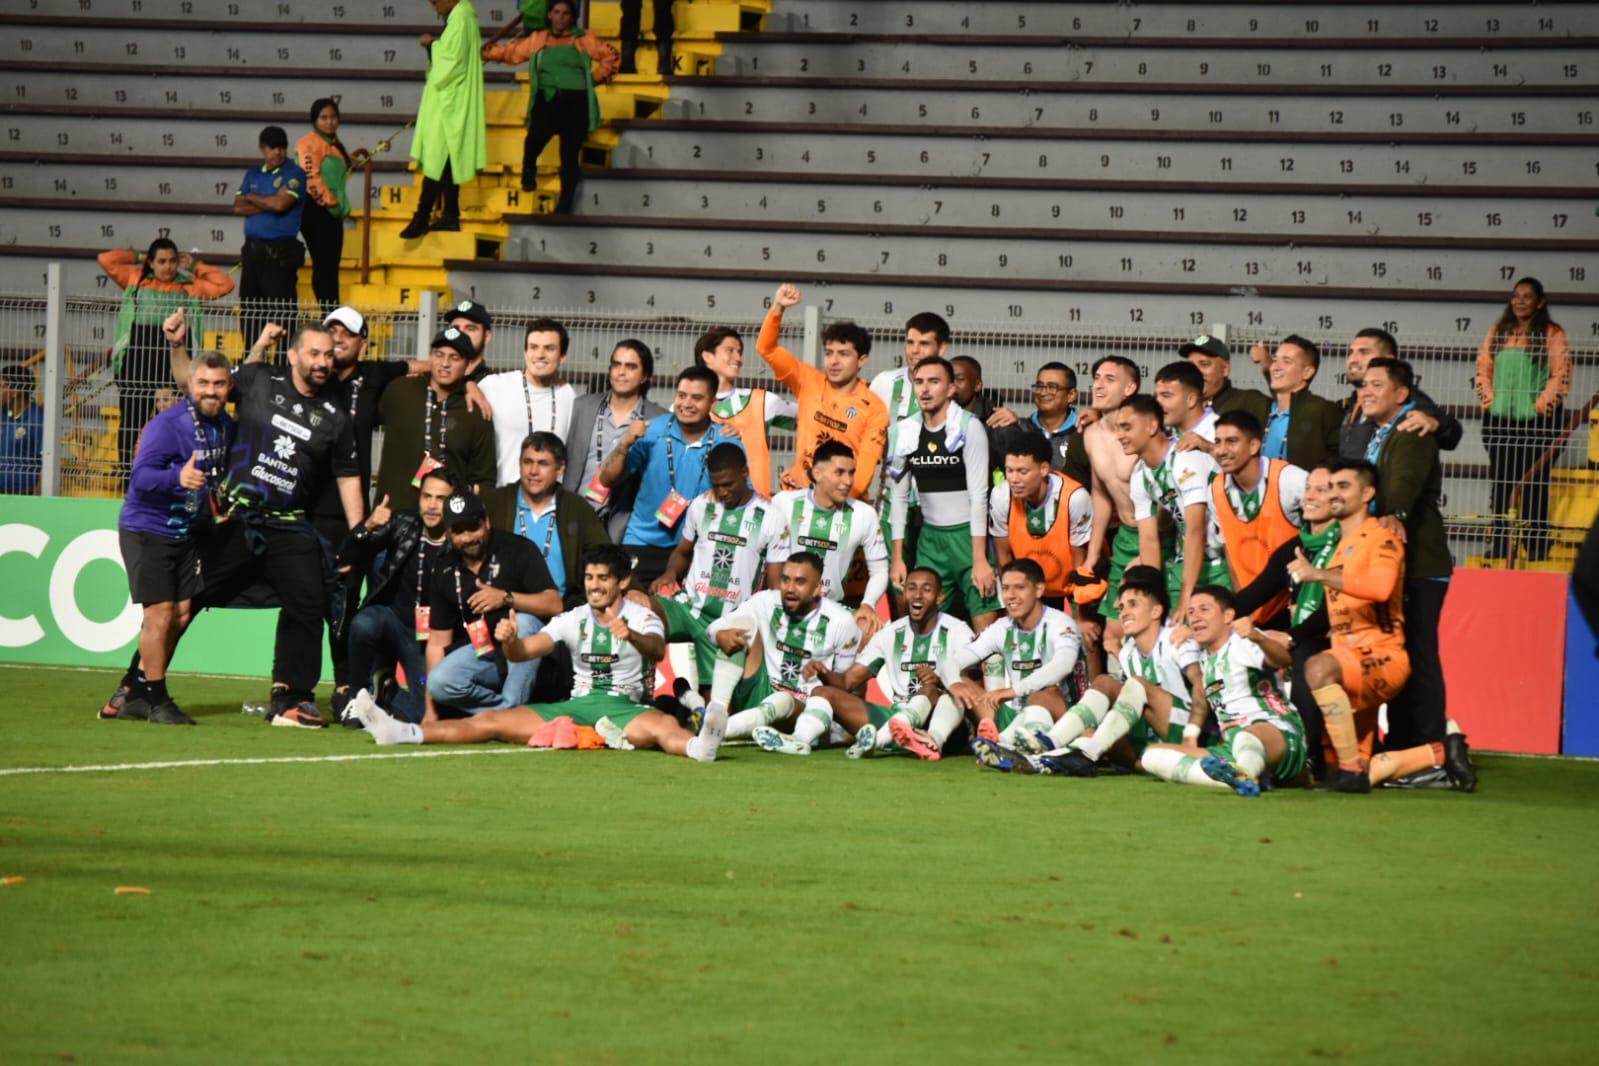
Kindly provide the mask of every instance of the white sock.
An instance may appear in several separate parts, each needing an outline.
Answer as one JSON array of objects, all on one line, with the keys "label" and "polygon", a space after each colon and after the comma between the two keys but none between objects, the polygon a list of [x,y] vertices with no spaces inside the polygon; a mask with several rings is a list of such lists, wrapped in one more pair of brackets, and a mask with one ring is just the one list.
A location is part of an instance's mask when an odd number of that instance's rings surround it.
[{"label": "white sock", "polygon": [[932,702],[922,695],[916,695],[896,708],[896,713],[906,719],[913,728],[924,728],[932,711]]},{"label": "white sock", "polygon": [[1105,694],[1097,690],[1090,690],[1059,719],[1049,728],[1049,735],[1057,748],[1065,747],[1089,729],[1096,728],[1104,718],[1110,707],[1110,700]]},{"label": "white sock", "polygon": [[368,701],[361,709],[361,717],[377,745],[423,744],[423,737],[421,725],[403,722],[395,718],[373,702]]},{"label": "white sock", "polygon": [[713,668],[711,694],[708,706],[715,705],[725,710],[730,706],[733,694],[743,677],[745,666],[745,655],[741,653],[733,656],[718,655]]},{"label": "white sock", "polygon": [[[792,714],[794,704],[793,697],[786,693],[774,693],[755,707],[729,716],[725,734],[726,738],[737,738],[749,736],[758,726],[769,725]],[[707,714],[717,705],[714,698],[707,705]]]},{"label": "white sock", "polygon": [[1026,705],[1012,722],[1000,735],[1000,743],[1007,746],[1011,745],[1016,735],[1022,731],[1037,732],[1048,730],[1053,724],[1053,719],[1048,710],[1040,705]]},{"label": "white sock", "polygon": [[1245,730],[1240,730],[1235,734],[1230,746],[1234,762],[1242,769],[1257,779],[1264,773],[1266,766],[1266,754],[1262,743],[1259,738]]},{"label": "white sock", "polygon": [[1200,767],[1201,758],[1174,748],[1154,748],[1145,749],[1141,761],[1143,769],[1153,775],[1175,783],[1198,785],[1226,789],[1231,787],[1208,777]]},{"label": "white sock", "polygon": [[928,733],[942,748],[949,736],[961,723],[964,717],[961,709],[951,696],[943,694],[934,706],[932,714],[926,728]]},{"label": "white sock", "polygon": [[[688,711],[702,710],[706,708],[706,702],[699,693],[697,686],[692,686],[678,700]],[[723,711],[724,715],[726,710],[724,706]]]},{"label": "white sock", "polygon": [[1119,695],[1102,717],[1092,737],[1078,739],[1072,746],[1090,758],[1097,760],[1117,741],[1126,736],[1141,715],[1147,696],[1147,692],[1137,678],[1131,678],[1123,686]]},{"label": "white sock", "polygon": [[675,643],[668,646],[666,659],[675,677],[684,679],[689,682],[691,689],[698,691],[702,680],[699,675],[696,647],[693,643]]},{"label": "white sock", "polygon": [[707,708],[699,733],[689,741],[686,747],[687,756],[696,761],[708,763],[715,761],[728,723],[728,719],[725,710]]},{"label": "white sock", "polygon": [[825,699],[813,696],[807,699],[803,711],[797,720],[792,734],[796,740],[812,745],[824,734],[833,723],[833,709]]},{"label": "white sock", "polygon": [[1007,675],[1003,658],[997,654],[984,661],[982,668],[984,685],[987,692],[1007,687]]}]

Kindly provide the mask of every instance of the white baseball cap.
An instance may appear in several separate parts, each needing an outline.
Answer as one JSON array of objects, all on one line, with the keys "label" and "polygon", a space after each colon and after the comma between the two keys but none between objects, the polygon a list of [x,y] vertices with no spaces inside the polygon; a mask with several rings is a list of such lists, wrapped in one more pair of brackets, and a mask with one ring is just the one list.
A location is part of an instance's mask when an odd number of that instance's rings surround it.
[{"label": "white baseball cap", "polygon": [[341,306],[331,313],[323,321],[323,327],[328,326],[336,322],[342,325],[352,333],[362,337],[367,337],[367,328],[363,316],[353,308],[346,306]]}]

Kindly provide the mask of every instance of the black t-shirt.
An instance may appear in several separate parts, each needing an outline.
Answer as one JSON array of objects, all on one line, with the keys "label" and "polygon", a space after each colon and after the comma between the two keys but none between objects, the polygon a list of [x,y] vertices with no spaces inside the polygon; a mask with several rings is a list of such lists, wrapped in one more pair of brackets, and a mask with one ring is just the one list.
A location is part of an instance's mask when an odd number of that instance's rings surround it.
[{"label": "black t-shirt", "polygon": [[419,594],[421,606],[430,606],[433,597],[432,582],[437,572],[439,562],[449,550],[447,538],[434,545],[424,537],[420,537],[414,555],[389,584],[385,596],[392,610],[406,625],[414,625],[415,611]]},{"label": "black t-shirt", "polygon": [[930,430],[924,423],[915,451],[908,458],[908,464],[915,479],[918,494],[945,493],[965,494],[967,490],[965,461],[961,453],[948,451],[945,426]]},{"label": "black t-shirt", "polygon": [[[538,547],[527,540],[514,534],[496,530],[491,533],[482,567],[474,573],[452,549],[444,554],[435,570],[431,598],[431,628],[436,631],[452,630],[451,651],[470,643],[465,626],[480,617],[467,603],[477,589],[479,580],[498,589],[515,593],[537,593],[555,588],[544,558]],[[509,608],[498,608],[483,616],[491,639],[499,621],[510,616]],[[502,657],[496,642],[495,657]]]},{"label": "black t-shirt", "polygon": [[360,472],[349,414],[327,396],[305,397],[294,386],[291,369],[249,364],[237,368],[233,377],[237,432],[229,457],[224,489],[230,511],[242,507],[260,507],[275,513],[306,511],[320,478],[356,476]]},{"label": "black t-shirt", "polygon": [[[407,375],[410,366],[403,360],[361,360],[347,379],[331,378],[322,394],[351,414],[363,498],[370,499],[372,460],[372,436],[379,419],[377,402],[389,384]],[[317,516],[343,518],[344,513],[335,478],[327,476],[318,478],[308,513]]]}]

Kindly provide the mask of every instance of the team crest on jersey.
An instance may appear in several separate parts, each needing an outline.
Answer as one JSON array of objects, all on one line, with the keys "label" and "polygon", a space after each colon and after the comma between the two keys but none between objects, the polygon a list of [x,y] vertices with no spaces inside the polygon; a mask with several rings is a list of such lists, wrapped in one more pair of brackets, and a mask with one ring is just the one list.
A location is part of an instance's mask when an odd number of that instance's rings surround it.
[{"label": "team crest on jersey", "polygon": [[854,407],[850,407],[846,409],[846,420],[854,420],[858,414],[858,409]]}]

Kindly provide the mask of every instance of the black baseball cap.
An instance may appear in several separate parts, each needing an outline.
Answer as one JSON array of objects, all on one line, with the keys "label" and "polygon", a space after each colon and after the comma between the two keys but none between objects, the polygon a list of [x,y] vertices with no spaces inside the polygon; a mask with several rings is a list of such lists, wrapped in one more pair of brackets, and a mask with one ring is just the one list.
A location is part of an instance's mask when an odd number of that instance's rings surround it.
[{"label": "black baseball cap", "polygon": [[493,324],[491,316],[487,308],[481,303],[468,299],[459,302],[452,306],[444,316],[446,323],[460,317],[481,325],[486,329],[492,329]]},{"label": "black baseball cap", "polygon": [[1192,341],[1183,345],[1179,349],[1180,356],[1185,358],[1196,351],[1230,362],[1231,358],[1230,349],[1226,343],[1219,338],[1208,335],[1201,335]]},{"label": "black baseball cap", "polygon": [[439,331],[434,335],[430,349],[448,348],[457,351],[468,363],[477,358],[477,353],[471,339],[462,331],[452,326]]},{"label": "black baseball cap", "polygon": [[452,529],[457,526],[474,524],[483,520],[486,514],[483,504],[477,495],[471,492],[457,491],[448,498],[445,505],[445,524]]}]

